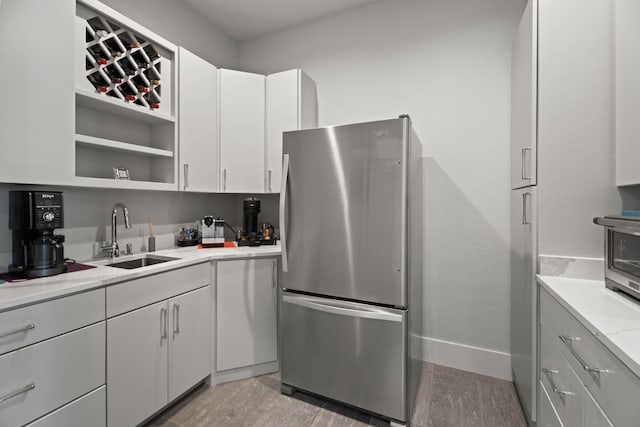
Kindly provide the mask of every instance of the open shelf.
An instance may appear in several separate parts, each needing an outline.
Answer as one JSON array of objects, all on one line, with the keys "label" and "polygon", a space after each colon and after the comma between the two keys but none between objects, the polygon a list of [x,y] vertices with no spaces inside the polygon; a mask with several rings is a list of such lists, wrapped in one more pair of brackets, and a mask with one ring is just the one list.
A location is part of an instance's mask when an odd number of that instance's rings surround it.
[{"label": "open shelf", "polygon": [[174,153],[170,151],[149,147],[117,141],[80,134],[76,134],[75,138],[77,144],[80,144],[90,146],[100,147],[107,150],[119,151],[146,156],[165,157],[173,158]]},{"label": "open shelf", "polygon": [[112,98],[93,92],[82,89],[76,88],[76,105],[96,110],[102,111],[111,115],[119,116],[124,118],[141,121],[148,123],[171,123],[175,122],[175,118],[151,110],[145,109],[136,105],[127,103],[120,99]]},{"label": "open shelf", "polygon": [[80,186],[103,188],[127,189],[142,190],[147,190],[176,191],[176,185],[168,183],[155,182],[132,180],[119,180],[104,178],[78,177],[74,181],[73,185]]}]

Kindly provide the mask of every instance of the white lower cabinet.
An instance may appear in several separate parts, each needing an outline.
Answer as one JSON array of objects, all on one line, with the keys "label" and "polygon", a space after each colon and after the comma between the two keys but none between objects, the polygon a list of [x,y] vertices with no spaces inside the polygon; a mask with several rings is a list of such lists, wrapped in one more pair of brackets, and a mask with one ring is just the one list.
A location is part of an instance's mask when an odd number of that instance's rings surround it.
[{"label": "white lower cabinet", "polygon": [[[58,408],[105,384],[105,325],[103,321],[0,356],[0,426],[21,426]],[[70,424],[66,427],[79,427],[87,424]]]},{"label": "white lower cabinet", "polygon": [[210,302],[210,286],[203,287],[132,311],[107,320],[107,403],[108,425],[112,427],[124,427],[137,425],[152,415],[210,374],[210,331],[211,325]]},{"label": "white lower cabinet", "polygon": [[75,426],[80,427],[89,425],[92,427],[106,427],[106,386],[103,386],[43,417],[27,425],[26,427],[68,427]]},{"label": "white lower cabinet", "polygon": [[222,261],[217,263],[216,286],[216,372],[225,371],[277,361],[277,258],[257,259]]},{"label": "white lower cabinet", "polygon": [[[564,426],[609,427],[614,426],[639,426],[640,407],[635,403],[640,395],[640,379],[595,338],[595,335],[586,328],[549,293],[540,287],[540,327],[539,331],[540,353],[540,418],[538,426],[555,425],[550,421],[548,425],[543,421],[550,411],[545,407],[546,403],[550,403]],[[550,402],[544,402],[545,391]]]}]

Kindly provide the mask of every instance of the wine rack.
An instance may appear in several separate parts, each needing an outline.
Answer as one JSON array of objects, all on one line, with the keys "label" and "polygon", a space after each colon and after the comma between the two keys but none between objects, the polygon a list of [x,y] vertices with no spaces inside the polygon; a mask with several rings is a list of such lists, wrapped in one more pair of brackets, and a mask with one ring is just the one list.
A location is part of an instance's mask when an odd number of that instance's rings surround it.
[{"label": "wine rack", "polygon": [[85,28],[85,40],[86,44],[85,65],[86,77],[98,93],[154,110],[159,109],[162,101],[161,92],[162,69],[160,48],[139,34],[124,28],[100,15],[88,19]]},{"label": "wine rack", "polygon": [[[177,47],[144,27],[95,0],[78,0],[76,4],[75,59],[76,109],[75,118],[75,181],[84,185],[121,188],[176,190],[177,152],[177,129],[175,116]],[[129,169],[130,181],[114,180],[112,171],[116,166]]]}]

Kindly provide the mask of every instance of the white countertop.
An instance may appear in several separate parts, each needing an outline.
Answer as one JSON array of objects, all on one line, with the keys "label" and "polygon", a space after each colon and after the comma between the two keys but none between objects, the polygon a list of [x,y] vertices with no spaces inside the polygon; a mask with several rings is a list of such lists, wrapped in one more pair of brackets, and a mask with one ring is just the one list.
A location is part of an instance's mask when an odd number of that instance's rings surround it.
[{"label": "white countertop", "polygon": [[629,297],[622,293],[608,290],[603,281],[537,275],[538,282],[548,291],[601,342],[640,378],[640,302]]},{"label": "white countertop", "polygon": [[89,290],[170,270],[213,260],[220,260],[238,258],[249,258],[271,256],[279,256],[281,252],[280,244],[271,246],[199,249],[195,247],[180,248],[157,251],[148,254],[179,258],[178,260],[172,261],[131,270],[104,266],[106,262],[123,261],[141,256],[145,254],[138,254],[120,257],[115,260],[105,260],[82,262],[82,264],[97,265],[95,268],[47,277],[18,282],[0,284],[0,312],[22,306],[83,291]]}]

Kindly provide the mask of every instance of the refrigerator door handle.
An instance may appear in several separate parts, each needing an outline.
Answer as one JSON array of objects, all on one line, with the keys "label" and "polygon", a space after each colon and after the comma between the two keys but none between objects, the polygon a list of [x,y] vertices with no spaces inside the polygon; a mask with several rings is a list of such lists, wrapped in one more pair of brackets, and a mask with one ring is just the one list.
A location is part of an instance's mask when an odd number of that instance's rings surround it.
[{"label": "refrigerator door handle", "polygon": [[317,298],[313,298],[302,296],[283,295],[283,302],[289,303],[311,309],[328,313],[352,317],[372,319],[395,322],[403,322],[403,316],[399,314],[393,313],[380,307],[373,307],[363,308],[363,304],[352,303],[344,301],[340,301],[336,304],[324,302],[320,303]]},{"label": "refrigerator door handle", "polygon": [[280,237],[281,245],[282,269],[283,272],[288,272],[287,242],[286,234],[287,226],[285,220],[285,214],[287,190],[287,185],[289,170],[289,154],[283,154],[283,163],[279,210]]}]

